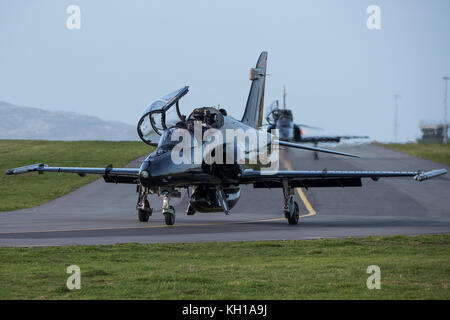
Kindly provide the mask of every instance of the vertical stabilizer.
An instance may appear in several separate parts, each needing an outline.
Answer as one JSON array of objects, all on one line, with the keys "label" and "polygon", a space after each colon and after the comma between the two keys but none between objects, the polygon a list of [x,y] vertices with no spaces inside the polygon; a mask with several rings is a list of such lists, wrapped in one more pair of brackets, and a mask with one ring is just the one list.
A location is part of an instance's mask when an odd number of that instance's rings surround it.
[{"label": "vertical stabilizer", "polygon": [[255,68],[250,69],[250,79],[252,82],[246,106],[243,117],[241,121],[246,124],[253,127],[257,128],[262,125],[263,111],[266,74],[267,52],[263,51],[258,60]]}]

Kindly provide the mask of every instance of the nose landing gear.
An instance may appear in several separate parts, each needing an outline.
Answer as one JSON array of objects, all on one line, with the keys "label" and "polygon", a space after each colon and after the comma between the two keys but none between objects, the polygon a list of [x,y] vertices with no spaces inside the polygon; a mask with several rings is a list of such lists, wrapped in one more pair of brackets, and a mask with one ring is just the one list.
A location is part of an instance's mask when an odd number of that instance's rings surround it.
[{"label": "nose landing gear", "polygon": [[162,195],[163,197],[162,212],[164,216],[166,225],[174,225],[175,221],[175,210],[173,206],[169,205],[169,193],[167,192],[163,192]]},{"label": "nose landing gear", "polygon": [[162,212],[164,216],[166,225],[174,225],[175,221],[175,210],[173,206],[169,205],[169,200],[171,196],[177,198],[181,198],[181,193],[176,190],[160,190],[150,189],[141,185],[137,186],[138,197],[138,201],[136,207],[138,218],[140,222],[148,222],[151,215],[152,215],[153,211],[147,198],[149,193],[153,194],[156,193],[163,198],[162,208]]},{"label": "nose landing gear", "polygon": [[175,210],[173,206],[168,206],[170,207],[166,210],[168,211],[163,212],[165,219],[166,226],[167,225],[174,225],[175,223]]}]

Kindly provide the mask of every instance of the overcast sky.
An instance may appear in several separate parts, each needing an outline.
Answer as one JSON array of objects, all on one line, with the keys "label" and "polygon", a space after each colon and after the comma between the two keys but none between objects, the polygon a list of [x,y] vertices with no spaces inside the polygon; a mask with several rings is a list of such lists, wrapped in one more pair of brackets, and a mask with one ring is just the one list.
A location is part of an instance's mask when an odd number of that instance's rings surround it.
[{"label": "overcast sky", "polygon": [[[420,120],[439,121],[443,119],[444,74],[450,76],[450,0],[400,0],[392,1],[370,0],[253,1],[233,0],[222,1],[206,0],[202,1],[56,0],[50,1],[0,0],[0,101],[52,110],[72,111],[135,125],[145,107],[155,99],[184,85],[190,85],[190,94],[182,100],[182,109],[186,114],[192,107],[221,104],[234,117],[241,119],[249,89],[248,70],[253,67],[261,51],[269,52],[265,105],[276,99],[282,99],[282,86],[286,84],[288,107],[292,108],[297,122],[325,128],[323,132],[306,132],[312,134],[363,134],[382,141],[393,140],[393,94],[400,94],[399,137],[402,141],[418,137]],[[73,3],[81,8],[81,30],[70,30],[66,27],[67,7]],[[368,30],[366,8],[373,3],[381,8],[381,30]]]}]

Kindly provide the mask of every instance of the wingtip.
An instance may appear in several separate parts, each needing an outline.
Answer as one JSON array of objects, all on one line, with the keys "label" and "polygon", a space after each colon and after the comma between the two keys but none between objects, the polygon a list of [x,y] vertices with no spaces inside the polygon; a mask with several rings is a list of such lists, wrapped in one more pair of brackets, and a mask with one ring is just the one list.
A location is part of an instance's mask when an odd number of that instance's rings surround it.
[{"label": "wingtip", "polygon": [[437,170],[433,170],[426,172],[422,172],[413,177],[417,181],[423,181],[436,177],[443,175],[447,173],[447,170],[445,169],[435,169]]},{"label": "wingtip", "polygon": [[21,174],[34,171],[38,171],[43,168],[47,166],[43,163],[38,163],[36,164],[35,164],[24,166],[6,170],[5,174],[8,175],[12,175]]}]

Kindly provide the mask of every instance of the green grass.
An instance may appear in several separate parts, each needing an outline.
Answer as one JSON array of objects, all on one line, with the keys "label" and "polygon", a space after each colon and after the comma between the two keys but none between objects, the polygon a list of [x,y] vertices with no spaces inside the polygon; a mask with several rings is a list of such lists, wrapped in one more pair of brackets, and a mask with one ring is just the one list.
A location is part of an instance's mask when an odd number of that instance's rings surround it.
[{"label": "green grass", "polygon": [[104,167],[111,163],[116,167],[120,167],[137,158],[152,151],[150,147],[141,142],[73,141],[75,142],[51,141],[11,140],[0,140],[0,211],[6,211],[26,208],[42,204],[61,196],[95,179],[99,176],[87,176],[82,178],[75,174],[66,174],[48,173],[41,175],[35,172],[22,175],[12,176],[3,175],[6,169],[43,162],[52,166],[81,166]]},{"label": "green grass", "polygon": [[393,150],[403,152],[411,155],[416,157],[430,160],[450,166],[450,144],[436,144],[428,143],[420,144],[416,143],[396,144],[382,144],[378,143],[377,145],[389,148]]},{"label": "green grass", "polygon": [[[148,245],[132,244],[97,246],[44,247],[26,248],[0,248],[0,299],[449,299],[450,269],[450,234],[409,237],[402,236],[355,238],[327,240],[279,241],[255,242],[154,244]],[[367,275],[366,270],[369,265],[378,265],[381,269],[381,290],[368,290],[366,286]],[[66,288],[67,277],[66,268],[74,264],[81,268],[81,289],[71,291]]]}]

